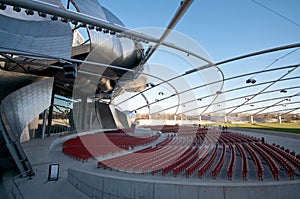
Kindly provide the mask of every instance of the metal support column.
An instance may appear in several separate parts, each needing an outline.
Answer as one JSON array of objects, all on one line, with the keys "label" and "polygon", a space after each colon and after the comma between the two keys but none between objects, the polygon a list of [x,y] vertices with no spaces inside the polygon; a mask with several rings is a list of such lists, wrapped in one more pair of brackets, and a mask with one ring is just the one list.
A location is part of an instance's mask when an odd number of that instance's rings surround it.
[{"label": "metal support column", "polygon": [[87,116],[88,118],[87,109],[87,96],[82,96],[81,101],[81,113],[82,117],[81,122],[81,129],[86,130],[87,126]]},{"label": "metal support column", "polygon": [[281,124],[282,122],[282,118],[283,117],[279,116],[277,118],[278,123]]},{"label": "metal support column", "polygon": [[253,115],[250,115],[250,123],[253,124],[254,122]]},{"label": "metal support column", "polygon": [[45,137],[46,128],[47,114],[47,110],[44,110],[43,114],[43,118],[42,131],[42,139],[46,138]]},{"label": "metal support column", "polygon": [[53,111],[54,103],[54,93],[55,89],[53,84],[53,87],[51,99],[49,110],[48,117],[48,125],[47,132],[48,136],[50,136],[50,132],[52,124]]}]

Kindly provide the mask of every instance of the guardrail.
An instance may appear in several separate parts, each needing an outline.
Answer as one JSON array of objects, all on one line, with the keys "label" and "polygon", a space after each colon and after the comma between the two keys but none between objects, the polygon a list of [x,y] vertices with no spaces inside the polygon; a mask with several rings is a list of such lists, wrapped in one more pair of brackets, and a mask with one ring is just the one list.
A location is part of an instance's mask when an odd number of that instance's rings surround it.
[{"label": "guardrail", "polygon": [[26,171],[17,175],[18,176],[14,176],[12,179],[13,184],[12,193],[14,195],[15,199],[24,199],[24,197],[20,189],[19,190],[19,185],[26,180],[31,179],[34,174],[33,170],[29,170],[27,171]]}]

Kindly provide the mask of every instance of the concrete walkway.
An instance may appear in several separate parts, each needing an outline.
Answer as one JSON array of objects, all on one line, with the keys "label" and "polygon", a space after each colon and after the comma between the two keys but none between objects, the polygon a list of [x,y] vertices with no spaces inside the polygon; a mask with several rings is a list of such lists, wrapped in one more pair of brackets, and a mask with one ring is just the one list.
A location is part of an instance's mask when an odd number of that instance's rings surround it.
[{"label": "concrete walkway", "polygon": [[[49,151],[49,147],[54,140],[58,138],[58,136],[52,136],[54,137],[49,137],[43,140],[41,139],[35,139],[28,142],[22,144],[24,150],[26,154],[32,165],[35,175],[31,180],[27,177],[23,178],[15,178],[15,182],[17,183],[20,190],[24,198],[25,199],[37,199],[41,198],[46,199],[51,199],[55,198],[59,199],[80,198],[78,199],[88,198],[87,196],[78,190],[72,185],[67,181],[67,168],[80,168],[84,169],[83,165],[87,166],[91,164],[89,164],[76,161],[64,155],[61,151],[61,145],[56,147],[51,151]],[[51,181],[47,182],[48,176],[48,169],[50,163],[56,163],[60,164],[60,177],[58,181]],[[3,181],[6,190],[10,198],[14,198],[13,192],[17,193],[17,189],[13,186],[12,179],[15,176],[11,176],[11,172],[7,172],[5,178],[4,176]],[[96,162],[90,163],[96,165]]]}]

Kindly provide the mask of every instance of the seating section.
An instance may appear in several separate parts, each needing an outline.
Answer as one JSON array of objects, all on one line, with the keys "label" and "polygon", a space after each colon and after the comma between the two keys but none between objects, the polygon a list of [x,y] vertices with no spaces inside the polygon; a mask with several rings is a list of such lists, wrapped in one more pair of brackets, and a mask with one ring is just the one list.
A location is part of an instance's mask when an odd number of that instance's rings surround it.
[{"label": "seating section", "polygon": [[143,149],[132,153],[117,157],[101,161],[99,161],[98,166],[99,167],[103,166],[104,168],[109,167],[113,169],[124,171],[135,172],[139,173],[152,172],[153,174],[161,169],[171,165],[172,162],[175,162],[177,158],[181,155],[185,156],[191,153],[188,151],[192,149],[188,146],[191,146],[191,141],[184,139],[174,137],[172,138],[167,138],[154,146],[155,147],[148,147],[146,151]]},{"label": "seating section", "polygon": [[[280,178],[294,180],[300,173],[295,174],[300,168],[300,159],[296,152],[274,143],[270,144],[253,136],[216,129],[182,126],[170,126],[147,126],[154,131],[162,130],[162,134],[153,136],[143,137],[135,137],[130,135],[129,130],[126,132],[120,130],[96,134],[77,137],[66,141],[63,146],[63,152],[71,156],[81,160],[86,160],[89,158],[102,156],[104,160],[98,161],[98,167],[100,168],[133,173],[149,173],[156,175],[180,177],[216,178],[227,178],[227,180],[237,180],[240,178],[243,180],[262,180],[266,179],[273,180],[280,180]],[[129,150],[127,154],[115,156],[110,155],[123,150]],[[137,150],[132,150],[138,146],[144,146]],[[152,143],[157,140],[155,144]]]},{"label": "seating section", "polygon": [[138,146],[149,144],[156,140],[159,136],[147,136],[149,137],[139,136],[140,137],[130,135],[121,130],[114,131],[110,131],[99,133],[80,136],[70,139],[64,142],[62,150],[65,154],[79,160],[86,161],[90,158],[96,158],[100,156],[104,156],[109,154],[113,154],[125,150],[133,149]]}]

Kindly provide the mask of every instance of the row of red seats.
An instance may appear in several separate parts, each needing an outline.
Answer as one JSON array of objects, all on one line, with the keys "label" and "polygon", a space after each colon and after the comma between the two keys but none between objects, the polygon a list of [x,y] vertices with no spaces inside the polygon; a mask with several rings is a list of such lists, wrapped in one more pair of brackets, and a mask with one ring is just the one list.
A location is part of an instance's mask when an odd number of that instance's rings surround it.
[{"label": "row of red seats", "polygon": [[283,149],[275,146],[273,145],[271,145],[272,148],[280,154],[285,157],[295,165],[299,170],[300,172],[300,160],[298,159],[294,156],[293,156],[289,153],[284,150],[284,147]]},{"label": "row of red seats", "polygon": [[186,140],[185,139],[175,138],[175,141],[171,143],[171,142],[166,146],[168,149],[168,151],[160,156],[150,156],[150,158],[148,158],[152,160],[142,166],[141,171],[143,173],[148,171],[152,171],[152,175],[153,174],[162,168],[163,168],[175,161],[179,157],[182,152],[182,149],[184,149],[183,154],[187,149],[185,144]]},{"label": "row of red seats", "polygon": [[226,148],[226,146],[223,142],[222,147],[222,152],[220,157],[218,161],[212,170],[212,175],[213,179],[216,179],[224,163]]},{"label": "row of red seats", "polygon": [[[166,144],[165,140],[164,140],[156,146],[146,151],[141,150],[137,152],[128,154],[123,156],[114,158],[107,160],[105,160],[98,164],[98,166],[107,165],[114,168],[122,170],[130,170],[134,171],[143,170],[143,167],[146,168],[146,164],[147,166],[149,162],[152,161],[156,162],[155,159],[159,159],[165,155],[165,156],[170,152],[175,149],[180,147],[171,147],[163,145]],[[178,139],[171,139],[169,142],[170,144],[175,143],[177,143],[181,141]],[[165,139],[168,140],[169,138]]]},{"label": "row of red seats", "polygon": [[233,136],[233,133],[227,132],[228,133],[224,132],[226,133],[222,133],[222,137],[223,136],[227,137],[230,141],[232,143],[237,143],[235,142],[240,143],[243,141],[236,135],[238,134],[234,134]]},{"label": "row of red seats", "polygon": [[63,143],[63,145],[62,152],[67,155],[71,156],[71,157],[76,159],[78,160],[85,161],[89,159],[92,155],[91,154],[84,145],[81,140],[77,138],[72,138],[74,139],[70,139]]},{"label": "row of red seats", "polygon": [[226,144],[230,142],[231,143],[236,143],[236,142],[238,143],[247,142],[245,143],[250,142],[255,142],[260,141],[257,138],[248,136],[247,135],[243,135],[238,133],[226,132],[222,132],[220,136],[220,139],[224,140]]},{"label": "row of red seats", "polygon": [[259,139],[253,136],[248,135],[239,133],[230,133],[230,134],[235,136],[235,137],[239,138],[241,142],[258,142],[259,140]]},{"label": "row of red seats", "polygon": [[138,137],[130,136],[122,132],[116,131],[110,131],[110,133],[102,133],[79,136],[75,138],[70,139],[64,142],[62,152],[73,157],[80,160],[86,160],[89,158],[94,158],[102,155],[102,156],[122,151],[123,150],[127,150],[136,146],[148,144],[152,142],[158,138],[157,136],[145,137]]},{"label": "row of red seats", "polygon": [[242,145],[250,154],[255,164],[258,177],[259,180],[263,180],[263,174],[264,170],[260,159],[256,153],[247,143],[243,143]]},{"label": "row of red seats", "polygon": [[199,134],[201,139],[202,139],[204,144],[216,143],[218,140],[219,138],[220,137],[213,133],[202,133],[200,134]]},{"label": "row of red seats", "polygon": [[122,156],[117,157],[108,159],[101,161],[98,162],[98,167],[102,167],[103,166],[105,170],[108,167],[114,168],[119,170],[124,169],[123,166],[126,162],[132,161],[134,163],[138,163],[139,157],[143,157],[145,153],[153,153],[154,151],[160,149],[156,147],[154,148],[150,147],[145,148],[136,152],[127,154]]},{"label": "row of red seats", "polygon": [[294,179],[294,168],[288,160],[281,155],[279,154],[270,147],[270,146],[272,146],[267,143],[261,144],[262,143],[257,143],[257,145],[258,145],[266,151],[276,159],[277,159],[278,163],[279,161],[280,163],[285,169],[288,173],[288,175],[291,180]]},{"label": "row of red seats", "polygon": [[256,142],[260,141],[257,137],[244,134],[238,133],[237,134],[241,136],[243,136],[246,140],[247,138],[248,143],[249,142],[253,141]]},{"label": "row of red seats", "polygon": [[198,158],[200,153],[201,153],[201,149],[203,149],[203,147],[200,149],[199,147],[195,147],[197,148],[196,152],[192,154],[189,158],[184,161],[176,166],[177,167],[173,168],[173,175],[176,176],[180,173],[187,167],[191,164]]},{"label": "row of red seats", "polygon": [[114,145],[122,147],[120,148],[127,146],[134,146],[147,144],[157,139],[157,137],[153,136],[145,138],[141,138],[137,137],[129,136],[125,134],[114,134],[98,133],[100,134],[96,134],[86,135],[71,139],[65,142],[66,144],[70,146],[71,145],[78,144],[78,140],[80,140],[83,144],[87,146],[98,145]]},{"label": "row of red seats", "polygon": [[194,149],[191,145],[178,160],[170,165],[167,165],[169,166],[163,168],[162,171],[162,175],[164,175],[168,173],[168,172],[172,170],[177,166],[188,159],[189,157],[197,151],[198,147],[194,147]]},{"label": "row of red seats", "polygon": [[217,155],[218,145],[216,142],[215,148],[211,156],[207,162],[198,170],[198,175],[201,179],[202,177],[207,171],[211,166]]},{"label": "row of red seats", "polygon": [[109,140],[110,141],[115,145],[120,146],[127,146],[133,148],[137,146],[148,144],[152,142],[157,139],[157,136],[145,137],[140,137],[132,136],[125,134],[105,134],[105,135]]},{"label": "row of red seats", "polygon": [[172,141],[172,138],[168,137],[168,138],[161,142],[157,144],[156,143],[156,147],[168,145],[167,144]]},{"label": "row of red seats", "polygon": [[265,151],[257,145],[252,143],[250,143],[250,146],[256,150],[266,161],[271,171],[274,178],[274,180],[279,180],[278,176],[279,172],[279,168],[272,157]]},{"label": "row of red seats", "polygon": [[147,153],[142,156],[137,162],[133,161],[128,161],[122,166],[125,168],[125,172],[126,170],[130,170],[134,172],[139,172],[144,173],[149,171],[148,167],[153,164],[159,160],[163,157],[168,157],[168,154],[173,153],[178,148],[176,147],[163,147],[159,148],[152,153]]},{"label": "row of red seats", "polygon": [[248,136],[241,135],[237,133],[225,132],[215,131],[211,130],[211,131],[204,133],[197,133],[193,136],[194,144],[195,145],[197,140],[198,143],[206,143],[206,144],[210,143],[214,143],[219,142],[219,144],[226,143],[224,144],[233,143],[252,142],[256,142],[260,141],[256,138]]},{"label": "row of red seats", "polygon": [[[142,173],[149,171],[152,171],[152,175],[153,174],[162,168],[165,167],[175,161],[176,161],[177,157],[182,153],[182,151],[183,147],[186,151],[187,149],[185,143],[186,140],[184,139],[179,138],[175,138],[174,137],[173,142],[170,142],[164,147],[167,148],[167,152],[162,152],[160,156],[154,156],[151,154],[148,159],[140,168]],[[184,154],[186,152],[184,151],[183,151]]]},{"label": "row of red seats", "polygon": [[247,180],[248,172],[248,161],[246,153],[243,147],[238,143],[235,144],[235,145],[237,148],[241,156],[242,160],[242,172],[243,180]]},{"label": "row of red seats", "polygon": [[73,147],[71,148],[63,148],[62,151],[63,153],[68,155],[77,160],[83,161],[87,161],[90,157],[91,155],[89,151],[85,148],[79,147]]},{"label": "row of red seats", "polygon": [[151,128],[151,130],[156,131],[161,131],[163,133],[183,133],[185,134],[189,132],[203,132],[208,130],[207,128],[199,127],[184,126],[172,125],[155,125],[153,126],[143,126],[146,128]]},{"label": "row of red seats", "polygon": [[128,154],[130,155],[126,156],[126,159],[122,159],[116,158],[116,161],[114,165],[110,164],[106,164],[111,168],[125,171],[130,171],[135,172],[138,170],[139,170],[140,165],[144,164],[147,160],[148,159],[150,154],[156,154],[158,157],[162,152],[166,152],[165,148],[162,148],[156,147],[150,150],[145,153],[140,153]]},{"label": "row of red seats", "polygon": [[180,147],[166,147],[166,150],[163,152],[158,156],[149,156],[147,161],[143,162],[141,165],[134,169],[140,169],[141,174],[142,173],[149,172],[156,172],[158,169],[159,168],[164,166],[173,160],[171,159],[177,156],[175,155],[180,151]]},{"label": "row of red seats", "polygon": [[230,143],[229,142],[230,153],[231,151],[231,156],[229,164],[227,170],[227,174],[228,180],[232,180],[232,179],[234,168],[235,163],[236,159],[236,152],[232,144]]},{"label": "row of red seats", "polygon": [[206,149],[206,151],[201,154],[203,155],[199,156],[199,158],[197,160],[188,167],[187,167],[185,171],[186,177],[188,177],[201,165],[208,156],[211,149],[211,145],[209,145]]}]

